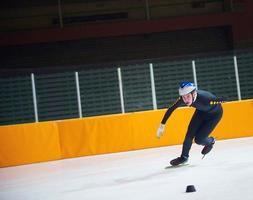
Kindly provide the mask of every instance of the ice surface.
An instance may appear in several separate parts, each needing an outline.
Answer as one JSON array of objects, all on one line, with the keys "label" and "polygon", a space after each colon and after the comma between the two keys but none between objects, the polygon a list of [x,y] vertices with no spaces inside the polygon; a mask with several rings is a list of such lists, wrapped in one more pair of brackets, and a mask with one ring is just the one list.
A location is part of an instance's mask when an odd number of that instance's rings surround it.
[{"label": "ice surface", "polygon": [[[181,145],[119,153],[78,158],[5,168],[0,168],[0,200],[35,200],[39,199],[44,200],[80,200],[133,200],[185,200],[253,200],[253,137],[229,140],[217,141],[212,152],[203,159],[200,153],[202,147],[193,143],[191,151],[189,165],[184,167],[165,169],[170,160],[180,155],[181,151]],[[197,191],[193,193],[185,193],[187,185],[194,185]]]}]

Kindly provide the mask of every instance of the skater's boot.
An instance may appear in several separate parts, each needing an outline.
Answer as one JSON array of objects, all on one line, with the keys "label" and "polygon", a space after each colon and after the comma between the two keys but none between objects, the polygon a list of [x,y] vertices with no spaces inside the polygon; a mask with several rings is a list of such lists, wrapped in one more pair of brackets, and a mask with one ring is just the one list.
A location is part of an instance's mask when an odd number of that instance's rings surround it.
[{"label": "skater's boot", "polygon": [[209,153],[212,149],[214,144],[215,144],[215,140],[212,136],[213,142],[211,144],[207,145],[205,145],[201,152],[201,154],[205,155],[204,156]]},{"label": "skater's boot", "polygon": [[180,156],[182,157],[179,157],[170,161],[170,164],[173,166],[175,166],[186,163],[188,160],[188,158],[184,156]]}]

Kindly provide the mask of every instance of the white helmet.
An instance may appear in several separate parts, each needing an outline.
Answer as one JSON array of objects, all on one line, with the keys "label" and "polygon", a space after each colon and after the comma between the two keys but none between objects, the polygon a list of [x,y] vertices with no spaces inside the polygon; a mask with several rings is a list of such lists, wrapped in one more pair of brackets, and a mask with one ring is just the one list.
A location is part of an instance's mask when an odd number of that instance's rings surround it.
[{"label": "white helmet", "polygon": [[194,84],[190,82],[184,82],[180,83],[179,91],[179,95],[182,96],[190,93],[194,91],[195,89],[196,91],[196,88]]}]

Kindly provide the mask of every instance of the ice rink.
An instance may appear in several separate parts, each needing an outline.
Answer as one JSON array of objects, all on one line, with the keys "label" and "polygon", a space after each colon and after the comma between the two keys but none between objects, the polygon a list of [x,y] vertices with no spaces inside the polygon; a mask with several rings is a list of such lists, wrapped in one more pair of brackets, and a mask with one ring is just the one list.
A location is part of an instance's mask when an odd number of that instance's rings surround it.
[{"label": "ice rink", "polygon": [[[102,200],[167,200],[171,199],[178,200],[253,200],[253,137],[229,140],[217,141],[212,152],[203,159],[200,153],[202,147],[195,144],[192,147],[190,161],[190,165],[178,168],[165,169],[170,160],[180,155],[181,151],[181,145],[119,153],[86,157],[19,166],[18,167],[0,168],[0,199],[3,200],[60,200]],[[194,185],[197,191],[193,193],[185,193],[187,185]]]}]

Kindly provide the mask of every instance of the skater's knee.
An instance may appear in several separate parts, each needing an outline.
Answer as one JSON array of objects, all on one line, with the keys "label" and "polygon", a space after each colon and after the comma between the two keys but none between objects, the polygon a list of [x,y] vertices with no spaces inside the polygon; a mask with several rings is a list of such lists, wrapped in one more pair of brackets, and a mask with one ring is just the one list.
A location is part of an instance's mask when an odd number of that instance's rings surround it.
[{"label": "skater's knee", "polygon": [[196,144],[202,145],[205,144],[205,138],[203,139],[204,138],[200,138],[196,137],[194,140]]}]

